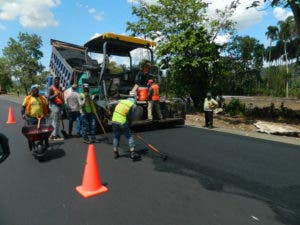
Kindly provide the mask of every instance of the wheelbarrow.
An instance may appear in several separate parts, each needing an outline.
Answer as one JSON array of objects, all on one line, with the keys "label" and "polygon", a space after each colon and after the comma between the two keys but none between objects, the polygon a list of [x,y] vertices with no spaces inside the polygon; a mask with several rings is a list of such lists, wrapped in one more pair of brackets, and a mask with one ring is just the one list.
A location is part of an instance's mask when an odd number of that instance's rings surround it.
[{"label": "wheelbarrow", "polygon": [[33,154],[35,158],[39,158],[43,157],[46,153],[48,146],[49,148],[48,140],[51,134],[54,129],[52,125],[45,124],[41,124],[41,121],[42,117],[38,117],[37,119],[38,121],[37,125],[25,125],[22,129],[22,134],[27,138],[30,151],[32,151]]}]

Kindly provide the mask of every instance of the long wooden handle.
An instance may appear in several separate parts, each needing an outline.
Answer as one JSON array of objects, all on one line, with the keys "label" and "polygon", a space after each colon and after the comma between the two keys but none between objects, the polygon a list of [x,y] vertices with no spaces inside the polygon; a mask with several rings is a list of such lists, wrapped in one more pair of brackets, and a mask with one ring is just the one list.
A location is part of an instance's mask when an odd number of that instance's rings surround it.
[{"label": "long wooden handle", "polygon": [[104,128],[98,115],[96,111],[95,113],[94,113],[101,128],[104,134],[107,135],[107,134]]},{"label": "long wooden handle", "polygon": [[140,141],[141,139],[141,142],[150,148],[154,151],[158,153],[159,154],[161,154],[161,152],[156,148],[152,145],[147,143],[146,142],[140,135],[136,134],[136,136]]},{"label": "long wooden handle", "polygon": [[39,130],[40,127],[41,117],[37,117],[38,121],[37,129],[38,128]]}]

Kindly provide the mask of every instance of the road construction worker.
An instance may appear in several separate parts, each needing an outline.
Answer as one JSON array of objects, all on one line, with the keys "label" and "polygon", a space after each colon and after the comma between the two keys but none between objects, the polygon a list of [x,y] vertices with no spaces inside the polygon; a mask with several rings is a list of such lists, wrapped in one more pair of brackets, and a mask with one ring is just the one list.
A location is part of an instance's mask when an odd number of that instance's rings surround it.
[{"label": "road construction worker", "polygon": [[[35,84],[31,86],[29,95],[25,97],[25,98],[23,102],[21,111],[22,115],[22,118],[25,119],[28,125],[34,125],[38,124],[38,118],[41,118],[41,124],[46,124],[46,117],[50,116],[49,115],[49,108],[47,100],[44,96],[39,94],[39,88],[37,84]],[[48,144],[49,146],[48,140],[45,140],[45,144],[48,148]]]},{"label": "road construction worker", "polygon": [[148,61],[147,61],[142,64],[141,69],[138,74],[137,77],[137,82],[138,86],[142,87],[146,87],[147,85],[147,81],[151,78],[150,71],[150,70],[152,66],[150,62]]},{"label": "road construction worker", "polygon": [[148,109],[147,107],[148,113],[148,118],[149,120],[153,120],[153,112],[155,112],[158,117],[159,120],[163,119],[162,118],[162,116],[160,108],[160,100],[159,89],[159,85],[155,83],[154,82],[151,78],[147,83],[149,87],[148,94]]},{"label": "road construction worker", "polygon": [[72,138],[73,123],[76,122],[76,137],[80,137],[80,133],[81,129],[80,124],[80,109],[82,104],[80,95],[77,91],[77,87],[79,87],[75,84],[73,84],[68,93],[68,95],[65,95],[65,100],[66,104],[69,123],[68,130],[68,136]]},{"label": "road construction worker", "polygon": [[218,103],[212,97],[211,93],[209,92],[208,92],[205,99],[204,104],[205,122],[205,127],[213,128],[213,110],[217,107]]},{"label": "road construction worker", "polygon": [[48,91],[48,98],[50,106],[51,113],[52,125],[54,129],[49,139],[52,140],[63,140],[63,139],[59,134],[60,123],[62,111],[64,106],[64,99],[63,95],[62,88],[60,85],[60,77],[56,76],[54,79],[53,83],[50,87]]},{"label": "road construction worker", "polygon": [[24,101],[23,101],[21,113],[22,113],[22,118],[26,120],[29,125],[34,125],[38,123],[38,119],[36,119],[42,117],[41,122],[45,123],[45,118],[49,116],[49,111],[47,99],[42,95],[39,94],[39,88],[37,84],[35,84],[31,86],[29,95],[25,97]]},{"label": "road construction worker", "polygon": [[[81,109],[80,111],[81,115],[82,131],[82,135],[84,142],[88,144],[93,143],[96,141],[95,132],[96,121],[95,114],[97,111],[93,101],[89,93],[89,85],[85,82],[82,87],[83,87],[83,92],[81,95],[81,101],[82,101],[81,105]],[[91,137],[91,139],[89,139],[87,130],[89,130],[89,134]]]},{"label": "road construction worker", "polygon": [[136,101],[134,97],[129,97],[131,98],[124,99],[119,101],[119,102],[115,108],[112,118],[113,140],[113,148],[114,158],[116,159],[120,156],[118,148],[119,148],[120,138],[122,134],[124,134],[128,140],[128,144],[130,149],[130,158],[134,161],[138,160],[141,158],[139,154],[135,151],[135,142],[130,130],[130,125],[133,119],[135,111],[136,105]]}]

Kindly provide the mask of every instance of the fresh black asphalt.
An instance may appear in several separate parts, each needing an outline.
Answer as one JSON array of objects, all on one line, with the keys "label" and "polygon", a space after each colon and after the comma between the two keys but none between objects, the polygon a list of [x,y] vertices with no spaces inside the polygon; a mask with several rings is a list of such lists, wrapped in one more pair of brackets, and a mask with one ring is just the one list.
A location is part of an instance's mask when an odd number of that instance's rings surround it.
[{"label": "fresh black asphalt", "polygon": [[[52,148],[45,161],[41,162],[34,159],[28,149],[26,139],[21,133],[21,128],[24,124],[20,115],[20,106],[16,103],[0,100],[0,131],[9,137],[12,155],[0,165],[0,225],[96,225],[100,224],[113,225],[184,225],[241,225],[264,224],[268,225],[283,224],[300,225],[300,147],[296,146],[207,130],[187,127],[142,132],[141,135],[154,146],[169,156],[167,161],[163,161],[137,141],[137,148],[143,155],[143,160],[133,163],[126,155],[116,160],[112,158],[111,146],[104,142],[95,144],[98,163],[102,181],[110,189],[107,193],[87,199],[83,198],[75,191],[75,187],[81,184],[86,157],[87,147],[80,139],[73,139],[52,143]],[[12,105],[18,124],[6,124],[8,107]],[[122,140],[122,149],[127,150],[126,141]]]}]

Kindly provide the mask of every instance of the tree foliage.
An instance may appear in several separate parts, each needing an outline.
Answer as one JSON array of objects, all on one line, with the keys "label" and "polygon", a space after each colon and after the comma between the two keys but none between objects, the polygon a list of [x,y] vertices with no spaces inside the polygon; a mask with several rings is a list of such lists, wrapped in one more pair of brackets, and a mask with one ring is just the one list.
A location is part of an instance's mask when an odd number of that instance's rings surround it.
[{"label": "tree foliage", "polygon": [[[295,29],[298,37],[300,37],[300,1],[298,0],[264,0],[265,3],[269,3],[270,6],[274,7],[281,6],[286,8],[290,8],[294,16],[295,20],[295,25],[296,23]],[[257,0],[254,0],[249,7],[259,7],[261,2]]]},{"label": "tree foliage", "polygon": [[[142,36],[153,39],[158,40],[158,46],[156,49],[156,54],[164,68],[169,68],[168,87],[171,87],[173,92],[178,95],[190,95],[197,106],[200,102],[208,89],[218,86],[217,82],[221,79],[216,79],[217,76],[222,76],[220,71],[221,63],[218,46],[212,42],[214,35],[222,28],[227,29],[231,26],[224,21],[221,23],[210,23],[205,13],[207,4],[201,1],[195,0],[180,0],[176,1],[170,0],[158,0],[157,4],[151,5],[141,1],[139,5],[133,7],[132,13],[137,17],[137,21],[127,23],[127,30],[131,31],[134,36]],[[214,29],[209,29],[211,24],[215,25]]]},{"label": "tree foliage", "polygon": [[226,58],[228,69],[231,71],[229,79],[231,84],[228,91],[229,93],[240,94],[254,94],[259,83],[261,79],[260,74],[263,65],[264,53],[265,52],[263,44],[260,44],[258,40],[254,38],[247,36],[235,36],[232,41],[228,43],[226,48],[227,58]]},{"label": "tree foliage", "polygon": [[8,70],[7,60],[3,57],[1,57],[0,60],[0,85],[1,89],[7,90],[8,88],[12,86],[12,82],[9,69]]},{"label": "tree foliage", "polygon": [[8,63],[9,69],[11,71],[11,75],[19,81],[26,93],[30,85],[34,83],[37,83],[39,79],[38,75],[43,71],[43,67],[39,61],[43,57],[43,53],[40,50],[42,43],[41,37],[35,34],[19,33],[17,40],[10,38],[7,45],[3,50],[3,54],[6,59]]}]

